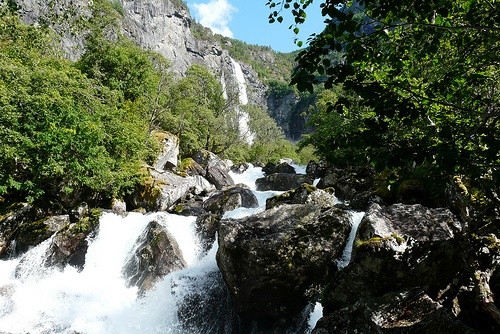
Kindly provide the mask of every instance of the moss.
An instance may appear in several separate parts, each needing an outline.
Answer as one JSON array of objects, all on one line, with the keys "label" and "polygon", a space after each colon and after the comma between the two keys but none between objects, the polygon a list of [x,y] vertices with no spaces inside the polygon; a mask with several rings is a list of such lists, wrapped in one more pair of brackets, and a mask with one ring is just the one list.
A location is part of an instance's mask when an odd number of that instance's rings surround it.
[{"label": "moss", "polygon": [[175,206],[174,210],[176,213],[180,213],[184,210],[184,206],[180,204],[179,204]]},{"label": "moss", "polygon": [[307,192],[309,194],[317,190],[317,188],[316,187],[312,185],[307,183],[303,183],[302,186]]},{"label": "moss", "polygon": [[184,158],[186,159],[182,159],[180,163],[178,168],[178,172],[181,173],[187,174],[187,171],[193,168],[196,163],[192,158]]},{"label": "moss", "polygon": [[39,220],[32,222],[24,223],[20,226],[18,230],[19,239],[22,239],[23,243],[28,244],[35,244],[47,238],[48,228],[47,224],[45,223],[46,219],[41,219],[43,220]]},{"label": "moss", "polygon": [[405,241],[404,237],[393,233],[389,236],[384,237],[376,236],[375,236],[367,240],[361,240],[357,239],[355,242],[355,246],[358,248],[364,247],[372,249],[376,249],[381,248],[384,244],[386,242],[393,240],[395,240],[398,245],[402,245]]},{"label": "moss", "polygon": [[99,220],[102,214],[102,210],[100,209],[91,209],[88,215],[82,218],[75,224],[71,225],[70,230],[71,233],[81,233],[88,234],[98,226]]}]

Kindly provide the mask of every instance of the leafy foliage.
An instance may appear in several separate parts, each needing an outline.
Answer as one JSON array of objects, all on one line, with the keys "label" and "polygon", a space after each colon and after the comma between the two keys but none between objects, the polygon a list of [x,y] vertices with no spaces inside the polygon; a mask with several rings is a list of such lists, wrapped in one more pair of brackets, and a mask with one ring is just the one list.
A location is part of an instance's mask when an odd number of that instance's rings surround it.
[{"label": "leafy foliage", "polygon": [[[325,30],[311,39],[310,47],[298,54],[299,65],[293,75],[292,81],[300,90],[312,90],[315,84],[322,83],[327,89],[341,84],[343,92],[318,113],[328,116],[326,123],[317,124],[319,133],[333,132],[322,138],[317,134],[312,141],[320,152],[335,162],[340,162],[342,156],[328,153],[337,150],[360,152],[356,156],[364,156],[380,170],[387,168],[398,170],[399,177],[408,177],[417,170],[424,171],[425,178],[441,185],[441,191],[453,175],[464,175],[468,185],[493,200],[498,197],[500,161],[499,148],[500,129],[499,62],[500,41],[498,37],[500,17],[500,11],[496,2],[473,0],[460,1],[436,0],[422,2],[410,0],[400,1],[327,1],[321,3],[322,13],[329,22]],[[297,8],[293,13],[299,25],[305,17],[302,13],[311,1],[285,1]],[[331,62],[331,52],[343,52],[342,62]],[[350,123],[346,133],[338,131]]]},{"label": "leafy foliage", "polygon": [[51,37],[39,29],[22,24],[18,18],[4,10],[0,20],[0,111],[0,132],[2,139],[0,147],[0,195],[8,194],[10,198],[25,199],[32,201],[43,198],[66,207],[72,207],[82,196],[99,195],[113,196],[123,192],[132,185],[137,175],[138,166],[148,153],[146,129],[142,120],[125,108],[120,108],[118,94],[98,84],[84,75],[69,62],[52,54],[57,54],[51,47]]}]

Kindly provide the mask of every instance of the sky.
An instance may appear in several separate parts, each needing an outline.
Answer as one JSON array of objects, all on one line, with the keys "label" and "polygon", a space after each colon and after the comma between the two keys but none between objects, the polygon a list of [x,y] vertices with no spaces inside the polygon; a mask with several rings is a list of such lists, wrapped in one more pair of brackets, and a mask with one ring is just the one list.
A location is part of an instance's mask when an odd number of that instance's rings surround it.
[{"label": "sky", "polygon": [[[289,12],[281,24],[277,22],[272,24],[268,23],[268,16],[271,10],[265,5],[267,0],[186,0],[191,13],[195,20],[204,26],[211,28],[213,32],[243,41],[249,44],[255,44],[265,46],[270,46],[273,50],[281,52],[290,52],[299,48],[294,44],[294,40],[297,36],[287,28],[294,22]],[[321,32],[324,25],[320,12],[319,5],[321,1],[317,0],[313,7],[309,7],[306,23],[301,26],[298,38],[303,41],[305,45],[309,36],[313,33],[317,33]]]}]

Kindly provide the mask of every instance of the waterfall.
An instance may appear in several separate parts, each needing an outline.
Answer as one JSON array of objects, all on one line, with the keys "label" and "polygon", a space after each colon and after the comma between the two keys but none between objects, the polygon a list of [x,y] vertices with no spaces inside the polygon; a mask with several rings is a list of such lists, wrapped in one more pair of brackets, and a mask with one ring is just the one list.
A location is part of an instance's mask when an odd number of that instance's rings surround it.
[{"label": "waterfall", "polygon": [[[16,259],[0,260],[0,333],[19,334],[139,334],[205,334],[232,333],[234,314],[225,284],[216,262],[217,243],[205,254],[201,253],[195,230],[196,217],[187,217],[160,212],[148,214],[129,213],[124,216],[106,213],[101,217],[96,235],[90,240],[83,270],[68,266],[63,269],[44,266],[44,257],[53,239],[47,240]],[[136,242],[151,221],[155,221],[166,229],[175,239],[188,266],[184,269],[170,273],[158,281],[151,290],[138,295],[138,287],[129,286],[122,270],[136,247]],[[251,166],[244,174],[231,174],[236,183],[243,183],[252,188],[259,201],[259,208],[241,210],[237,209],[227,213],[227,217],[244,217],[264,210],[266,199],[280,192],[255,190],[255,180],[264,175],[262,168]],[[304,310],[309,315],[309,326],[311,330],[321,315],[321,305],[317,304],[313,309],[312,305]]]},{"label": "waterfall", "polygon": [[[238,88],[238,96],[240,105],[248,105],[248,99],[245,78],[240,64],[231,58],[231,62],[233,67],[234,74],[237,82]],[[251,132],[249,124],[250,119],[248,113],[242,110],[238,106],[237,110],[239,123],[239,128],[240,134],[247,144],[252,145],[255,139],[255,134]]]},{"label": "waterfall", "polygon": [[351,230],[345,247],[343,251],[342,257],[337,261],[337,266],[340,270],[344,268],[350,263],[354,242],[359,225],[365,213],[363,212],[359,212],[351,211]]}]

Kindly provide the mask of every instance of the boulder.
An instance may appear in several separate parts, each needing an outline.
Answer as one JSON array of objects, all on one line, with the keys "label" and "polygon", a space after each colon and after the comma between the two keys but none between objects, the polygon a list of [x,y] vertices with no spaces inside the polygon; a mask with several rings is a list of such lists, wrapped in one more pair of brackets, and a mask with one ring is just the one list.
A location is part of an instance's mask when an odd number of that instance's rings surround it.
[{"label": "boulder", "polygon": [[284,205],[241,219],[222,219],[218,233],[219,248],[217,254],[217,262],[229,289],[236,312],[244,319],[274,323],[279,322],[287,322],[297,318],[308,302],[311,287],[321,285],[336,269],[335,261],[341,254],[350,231],[349,214],[345,211],[334,208],[324,211],[312,204],[305,205]]},{"label": "boulder", "polygon": [[203,168],[204,172],[203,176],[219,190],[226,186],[234,185],[234,182],[228,172],[230,167],[222,160],[216,155],[211,152],[204,150],[200,150],[192,156],[193,160],[197,163]]},{"label": "boulder", "polygon": [[335,203],[336,199],[333,193],[333,188],[329,188],[325,190],[319,189],[309,184],[305,183],[299,187],[293,190],[288,191],[280,195],[275,196],[267,199],[266,202],[266,209],[270,209],[277,206],[285,204],[302,204],[311,203],[316,205],[324,209],[332,207]]},{"label": "boulder", "polygon": [[312,334],[357,333],[370,334],[389,333],[393,334],[448,333],[463,333],[472,334],[478,332],[459,321],[451,312],[434,301],[420,289],[416,288],[387,293],[378,298],[369,300],[361,299],[354,300],[351,306],[338,309],[319,320]]},{"label": "boulder", "polygon": [[186,216],[198,216],[205,213],[206,211],[203,207],[203,203],[206,198],[208,194],[204,191],[200,192],[194,186],[179,199],[168,209],[168,212],[175,214]]},{"label": "boulder", "polygon": [[214,243],[216,239],[216,234],[219,227],[219,223],[221,219],[221,215],[208,212],[199,215],[196,220],[196,232],[198,237],[201,243],[201,248],[202,252],[206,253],[211,248]]},{"label": "boulder", "polygon": [[170,133],[162,131],[154,131],[152,134],[157,140],[160,144],[160,152],[154,164],[154,168],[158,170],[172,170],[176,168],[178,163],[179,149],[179,141],[178,137]]},{"label": "boulder", "polygon": [[30,204],[24,203],[16,203],[5,209],[0,215],[0,258],[15,256],[26,251],[31,247],[35,246],[47,239],[61,227],[57,219],[43,219],[47,216],[45,211]]},{"label": "boulder", "polygon": [[314,176],[316,178],[320,178],[325,176],[330,168],[329,164],[325,161],[323,160],[318,162],[314,161],[311,161],[307,164],[306,169],[306,174]]},{"label": "boulder", "polygon": [[95,209],[90,211],[85,216],[81,216],[77,222],[72,223],[70,216],[60,216],[59,218],[65,223],[63,228],[58,231],[53,237],[46,253],[45,266],[56,266],[62,269],[68,264],[82,270],[85,264],[85,258],[89,245],[89,239],[93,238],[99,225],[99,221],[102,211]]},{"label": "boulder", "polygon": [[255,195],[249,188],[241,184],[234,187],[227,189],[218,191],[211,195],[203,204],[203,208],[207,211],[221,215],[226,212],[233,210],[239,207],[252,208],[258,207],[258,201]]},{"label": "boulder", "polygon": [[143,208],[149,211],[166,211],[187,193],[192,193],[193,191],[198,194],[214,190],[214,186],[201,176],[191,176],[183,177],[168,171],[161,172],[154,170],[150,170],[151,177],[131,195],[127,199],[127,205],[132,209]]},{"label": "boulder", "polygon": [[255,183],[257,190],[262,191],[272,190],[281,191],[286,191],[300,187],[304,183],[312,184],[314,180],[313,176],[294,174],[276,173],[257,179]]},{"label": "boulder", "polygon": [[352,209],[365,211],[371,203],[375,203],[382,204],[382,200],[376,196],[374,189],[374,178],[375,174],[373,169],[369,167],[350,167],[344,169],[330,168],[325,176],[321,178],[317,185],[318,188],[323,189],[333,187],[336,195],[340,200],[345,201],[349,204]]},{"label": "boulder", "polygon": [[276,165],[276,164],[270,162],[265,165],[266,166],[262,168],[262,171],[267,175],[276,174],[274,173],[292,174],[296,174],[295,168],[290,165],[289,163],[285,162],[280,163]]},{"label": "boulder", "polygon": [[142,234],[136,241],[136,247],[133,253],[129,258],[124,266],[123,273],[126,278],[130,286],[138,286],[140,293],[150,289],[157,280],[173,271],[181,269],[186,266],[182,253],[174,237],[156,221],[152,221],[147,226]]},{"label": "boulder", "polygon": [[241,174],[247,170],[250,166],[250,164],[246,163],[241,163],[239,164],[238,164],[231,166],[230,170],[234,173],[237,174]]},{"label": "boulder", "polygon": [[339,273],[331,283],[330,290],[325,293],[324,307],[326,312],[336,309],[344,308],[360,298],[376,298],[387,292],[414,287],[420,287],[427,294],[433,298],[453,280],[459,271],[460,255],[460,247],[454,236],[461,231],[461,225],[452,213],[446,208],[429,209],[419,205],[408,205],[396,204],[389,207],[382,207],[374,203],[365,214],[357,232],[356,246],[349,266]]}]

